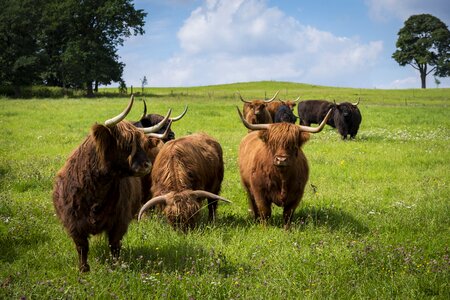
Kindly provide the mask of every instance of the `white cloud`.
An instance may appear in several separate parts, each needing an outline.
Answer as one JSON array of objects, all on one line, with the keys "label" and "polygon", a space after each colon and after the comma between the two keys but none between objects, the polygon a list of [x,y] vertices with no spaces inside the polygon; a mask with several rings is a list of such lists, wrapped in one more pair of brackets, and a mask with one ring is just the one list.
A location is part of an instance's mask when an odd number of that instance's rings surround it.
[{"label": "white cloud", "polygon": [[168,60],[153,66],[155,77],[149,82],[153,85],[165,86],[182,85],[202,85],[257,80],[285,80],[307,82],[318,84],[327,84],[331,81],[338,85],[346,83],[345,77],[362,78],[362,74],[374,67],[383,49],[383,42],[373,41],[365,44],[354,38],[340,37],[313,27],[303,25],[297,20],[288,16],[276,7],[268,7],[265,0],[207,0],[205,4],[194,10],[178,32],[181,51]]}]

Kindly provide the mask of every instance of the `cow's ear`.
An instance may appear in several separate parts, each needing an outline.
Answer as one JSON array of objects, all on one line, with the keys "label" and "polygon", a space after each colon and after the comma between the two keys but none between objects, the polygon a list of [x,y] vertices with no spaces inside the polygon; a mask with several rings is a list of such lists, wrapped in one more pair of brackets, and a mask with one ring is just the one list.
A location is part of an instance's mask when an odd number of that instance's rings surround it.
[{"label": "cow's ear", "polygon": [[96,147],[97,152],[100,157],[103,162],[106,154],[109,148],[110,150],[114,145],[113,141],[114,141],[112,134],[109,128],[103,125],[99,124],[94,124],[91,129],[92,135],[93,136]]},{"label": "cow's ear", "polygon": [[268,130],[259,130],[259,137],[265,144],[268,140]]},{"label": "cow's ear", "polygon": [[299,139],[299,147],[300,147],[310,139],[310,133],[306,132],[300,132]]}]

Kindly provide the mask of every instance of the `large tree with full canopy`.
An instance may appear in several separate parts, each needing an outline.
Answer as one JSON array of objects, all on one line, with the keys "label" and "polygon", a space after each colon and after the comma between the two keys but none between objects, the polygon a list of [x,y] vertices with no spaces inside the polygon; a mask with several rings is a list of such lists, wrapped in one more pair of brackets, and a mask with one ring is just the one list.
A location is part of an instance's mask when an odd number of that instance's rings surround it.
[{"label": "large tree with full canopy", "polygon": [[450,32],[446,24],[439,19],[429,14],[420,14],[418,15],[413,15],[406,20],[403,27],[398,33],[398,39],[396,43],[397,50],[393,53],[392,57],[402,66],[409,65],[416,69],[420,72],[421,82],[421,87],[426,89],[426,76],[434,71],[434,76],[443,77],[450,76]]},{"label": "large tree with full canopy", "polygon": [[144,18],[147,14],[140,10],[135,10],[131,0],[65,0],[63,1],[49,1],[45,10],[44,23],[48,25],[44,31],[45,51],[48,55],[50,66],[45,81],[64,86],[85,87],[89,97],[93,94],[93,88],[99,84],[108,84],[112,81],[120,82],[124,64],[118,61],[117,47],[123,45],[124,39],[132,35],[143,34]]},{"label": "large tree with full canopy", "polygon": [[136,10],[131,0],[0,0],[0,86],[13,86],[16,92],[16,96],[20,96],[20,88],[34,84],[45,84],[51,86],[82,88],[87,91],[88,96],[93,96],[93,88],[101,84],[108,84],[112,82],[123,82],[122,77],[124,65],[117,54],[118,47],[123,45],[125,38],[134,35],[143,34],[144,19],[146,15],[142,10]]},{"label": "large tree with full canopy", "polygon": [[12,87],[16,96],[20,96],[21,92],[21,87],[33,84],[39,76],[42,69],[44,55],[40,49],[38,36],[39,32],[42,27],[40,22],[41,18],[41,13],[40,8],[42,4],[43,0],[0,0],[0,85],[3,85]]}]

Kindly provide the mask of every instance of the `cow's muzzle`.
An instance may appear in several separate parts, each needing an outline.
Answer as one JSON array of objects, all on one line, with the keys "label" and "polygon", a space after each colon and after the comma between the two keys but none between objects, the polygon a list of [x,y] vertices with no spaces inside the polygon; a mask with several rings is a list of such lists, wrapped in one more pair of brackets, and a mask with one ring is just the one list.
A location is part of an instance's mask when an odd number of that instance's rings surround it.
[{"label": "cow's muzzle", "polygon": [[133,164],[132,168],[133,172],[133,176],[135,176],[140,177],[148,174],[151,172],[152,164],[150,161],[150,160],[147,161],[141,164]]},{"label": "cow's muzzle", "polygon": [[288,157],[286,156],[275,156],[275,157],[273,162],[275,166],[283,167],[288,165]]}]

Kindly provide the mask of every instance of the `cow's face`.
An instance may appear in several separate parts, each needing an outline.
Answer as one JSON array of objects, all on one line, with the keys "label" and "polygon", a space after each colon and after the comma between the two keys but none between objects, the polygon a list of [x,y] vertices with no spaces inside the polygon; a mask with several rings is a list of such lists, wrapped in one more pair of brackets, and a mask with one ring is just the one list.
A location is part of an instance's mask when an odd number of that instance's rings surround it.
[{"label": "cow's face", "polygon": [[101,164],[106,168],[111,168],[115,171],[117,171],[126,176],[142,176],[148,174],[151,170],[151,162],[146,152],[148,145],[148,141],[144,134],[133,125],[125,120],[112,127],[108,127],[97,124],[92,127],[92,133],[96,146],[96,151],[99,156]]},{"label": "cow's face", "polygon": [[264,130],[260,131],[260,137],[267,145],[271,153],[273,165],[277,167],[286,167],[291,166],[293,162],[297,157],[301,147],[309,138],[309,133],[302,132],[299,127],[293,124],[285,123],[278,123],[270,126],[268,130]]},{"label": "cow's face", "polygon": [[[147,115],[143,117],[142,117],[140,121],[135,123],[136,126],[145,128],[154,126],[156,125],[163,120],[164,117],[159,115]],[[170,124],[167,122],[166,124],[162,126],[160,130],[159,130],[154,133],[160,134],[164,134],[166,132],[167,128],[168,130],[167,138],[160,139],[164,142],[175,139],[175,134],[169,127]],[[156,116],[158,117],[153,117]]]},{"label": "cow's face", "polygon": [[336,107],[340,114],[345,118],[349,118],[351,115],[352,106],[351,105],[343,104],[337,104]]},{"label": "cow's face", "polygon": [[297,119],[297,118],[293,113],[288,106],[281,106],[275,116],[275,119],[279,122],[283,122],[295,124]]},{"label": "cow's face", "polygon": [[200,216],[199,212],[201,208],[200,202],[196,196],[189,192],[184,191],[177,193],[169,193],[166,198],[166,204],[164,208],[163,212],[167,219],[169,223],[172,227],[180,229],[184,231],[193,228],[197,222]]},{"label": "cow's face", "polygon": [[292,101],[286,101],[286,103],[285,103],[290,109],[292,111],[296,105],[296,102]]},{"label": "cow's face", "polygon": [[250,106],[251,111],[253,111],[254,115],[262,115],[264,110],[266,109],[266,103],[258,101],[255,101],[251,103]]}]

